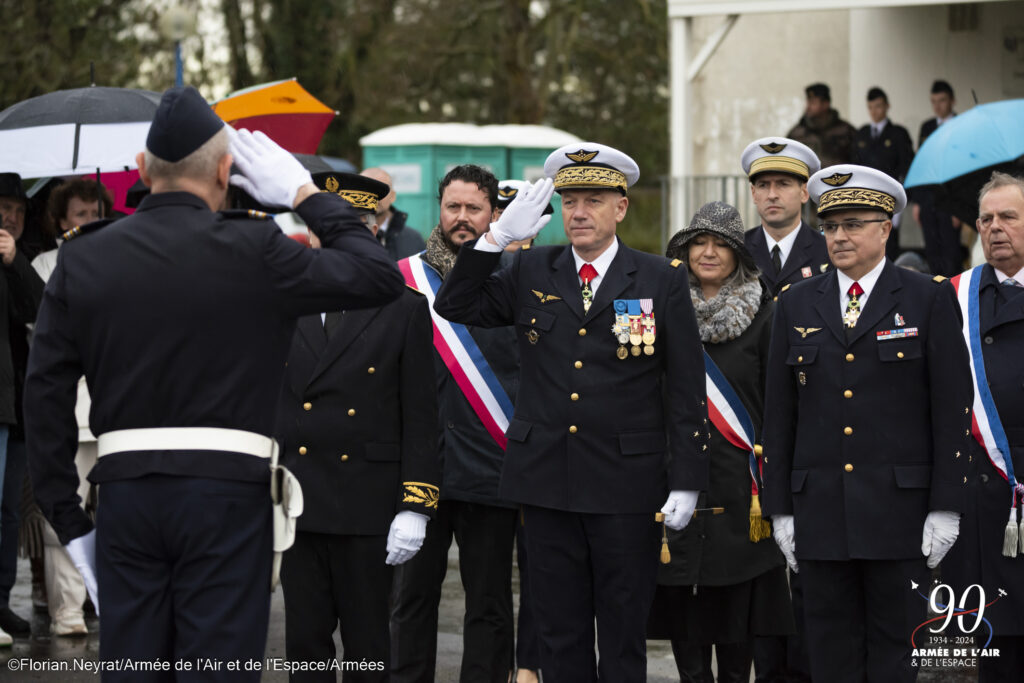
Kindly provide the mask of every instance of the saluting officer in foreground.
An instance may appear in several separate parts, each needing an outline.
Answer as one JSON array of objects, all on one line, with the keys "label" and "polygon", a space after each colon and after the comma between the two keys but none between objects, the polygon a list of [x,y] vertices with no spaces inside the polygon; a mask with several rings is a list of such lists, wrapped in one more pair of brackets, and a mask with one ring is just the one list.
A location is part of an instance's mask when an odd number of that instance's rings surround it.
[{"label": "saluting officer in foreground", "polygon": [[752,198],[761,221],[760,225],[747,231],[744,236],[745,246],[754,258],[769,293],[774,296],[786,285],[826,272],[830,266],[825,240],[815,228],[802,221],[803,208],[809,199],[807,184],[809,177],[821,168],[816,154],[804,144],[784,137],[770,137],[757,140],[749,144],[741,155],[741,165],[750,182]]},{"label": "saluting officer in foreground", "polygon": [[784,289],[777,301],[768,366],[764,440],[764,513],[772,516],[775,536],[793,571],[799,571],[803,581],[807,646],[814,681],[913,681],[917,672],[910,662],[912,632],[926,618],[927,567],[935,567],[955,541],[964,501],[973,392],[955,292],[948,282],[895,267],[884,255],[892,214],[905,208],[905,194],[898,182],[880,171],[861,166],[841,165],[820,170],[808,183],[837,271]]},{"label": "saluting officer in foreground", "polygon": [[[703,357],[684,263],[632,250],[618,240],[615,234],[628,209],[627,189],[640,175],[636,162],[618,150],[595,143],[579,143],[554,151],[545,162],[546,178],[520,192],[485,236],[462,250],[435,303],[436,312],[451,320],[479,326],[515,325],[521,360],[521,384],[510,426],[500,492],[503,497],[522,504],[544,677],[553,681],[642,681],[646,680],[645,624],[655,589],[660,529],[654,514],[661,508],[671,528],[682,529],[693,516],[698,491],[707,487],[707,424]],[[502,250],[509,242],[532,238],[549,219],[541,215],[554,187],[560,192],[566,233],[572,245],[523,249],[511,266],[491,274]],[[593,661],[595,615],[600,663]]]},{"label": "saluting officer in foreground", "polygon": [[[48,283],[36,327],[25,394],[29,458],[36,497],[41,509],[94,588],[89,562],[94,552],[102,601],[100,661],[166,662],[210,660],[261,660],[265,650],[272,568],[270,462],[278,451],[270,436],[296,317],[325,310],[380,305],[397,297],[404,289],[400,273],[349,205],[334,194],[319,192],[297,160],[261,134],[238,133],[229,141],[229,132],[194,88],[173,88],[163,95],[138,162],[141,178],[152,189],[135,214],[102,228],[95,224],[62,245],[55,270]],[[88,478],[102,489],[96,529],[79,506],[74,458],[78,436],[74,415],[77,381],[84,372],[92,395],[91,427],[98,436],[99,461]],[[232,158],[245,177],[231,178],[264,205],[294,207],[318,236],[324,249],[310,250],[289,239],[264,215],[217,211],[227,195]],[[103,681],[165,680],[189,674],[104,672]],[[201,673],[202,680],[258,680],[261,674],[223,671]]]}]

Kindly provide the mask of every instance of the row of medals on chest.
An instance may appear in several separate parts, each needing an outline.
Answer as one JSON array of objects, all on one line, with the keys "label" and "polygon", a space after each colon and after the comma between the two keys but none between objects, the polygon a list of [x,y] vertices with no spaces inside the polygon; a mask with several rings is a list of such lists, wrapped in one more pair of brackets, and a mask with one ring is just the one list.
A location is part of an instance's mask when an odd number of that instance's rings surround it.
[{"label": "row of medals on chest", "polygon": [[[630,356],[638,357],[642,354],[649,356],[654,355],[654,345],[656,338],[656,324],[653,312],[653,299],[641,299],[639,300],[618,300],[614,301],[615,321],[611,330],[619,344],[616,354],[617,358],[624,360]],[[526,334],[531,344],[536,344],[540,335],[534,328]],[[583,299],[585,313],[589,311],[592,300],[585,288]],[[626,344],[630,344],[631,348],[627,349]]]}]

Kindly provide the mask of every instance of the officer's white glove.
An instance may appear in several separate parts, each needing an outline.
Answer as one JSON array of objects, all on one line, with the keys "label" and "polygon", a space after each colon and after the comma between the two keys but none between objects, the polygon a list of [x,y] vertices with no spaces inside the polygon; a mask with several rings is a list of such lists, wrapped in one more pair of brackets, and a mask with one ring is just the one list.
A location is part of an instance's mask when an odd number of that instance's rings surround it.
[{"label": "officer's white glove", "polygon": [[798,566],[795,557],[795,546],[794,515],[772,515],[773,530],[773,534],[777,544],[781,550],[789,566],[794,573],[798,573]]},{"label": "officer's white glove", "polygon": [[100,608],[96,575],[95,528],[86,534],[71,540],[65,547],[74,565],[81,575],[89,596],[99,616]]},{"label": "officer's white glove", "polygon": [[666,516],[664,522],[667,527],[677,531],[682,530],[691,521],[697,503],[699,491],[671,491],[666,502],[660,511]]},{"label": "officer's white glove", "polygon": [[960,517],[959,513],[948,511],[933,511],[928,513],[923,528],[922,552],[927,558],[927,566],[932,569],[938,565],[953,545],[959,534],[959,525]]},{"label": "officer's white glove", "polygon": [[548,177],[522,188],[496,222],[491,223],[489,232],[496,245],[503,250],[510,242],[530,239],[537,235],[550,219],[552,215],[543,215],[543,212],[549,204],[553,193],[553,181]]},{"label": "officer's white glove", "polygon": [[230,150],[234,158],[235,165],[241,174],[232,175],[230,179],[231,184],[238,186],[263,205],[280,207],[291,209],[299,189],[304,185],[313,181],[311,175],[293,155],[278,145],[261,131],[251,133],[247,130],[234,131],[230,129]]},{"label": "officer's white glove", "polygon": [[407,510],[403,510],[397,513],[391,525],[388,536],[386,549],[388,553],[385,564],[392,565],[400,565],[411,559],[418,551],[422,545],[426,532],[426,526],[429,518],[423,514]]}]

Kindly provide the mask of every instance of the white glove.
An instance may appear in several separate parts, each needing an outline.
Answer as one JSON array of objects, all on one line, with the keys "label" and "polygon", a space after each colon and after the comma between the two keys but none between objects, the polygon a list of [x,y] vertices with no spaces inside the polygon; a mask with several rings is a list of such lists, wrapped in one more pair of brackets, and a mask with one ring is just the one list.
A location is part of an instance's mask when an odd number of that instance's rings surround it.
[{"label": "white glove", "polygon": [[666,502],[660,511],[666,516],[664,522],[667,527],[676,531],[682,530],[691,521],[697,503],[699,491],[671,491]]},{"label": "white glove", "polygon": [[234,131],[230,128],[230,150],[234,158],[235,165],[241,174],[232,175],[230,179],[231,184],[238,186],[263,205],[291,209],[298,191],[304,185],[313,181],[311,175],[293,155],[281,147],[262,132],[251,133],[247,130]]},{"label": "white glove", "polygon": [[400,565],[411,559],[418,551],[422,545],[426,532],[426,526],[429,518],[423,514],[407,510],[403,510],[397,513],[391,525],[388,536],[386,549],[388,553],[385,564],[392,565]]},{"label": "white glove", "polygon": [[522,188],[497,221],[490,225],[490,234],[496,245],[503,249],[511,242],[532,239],[550,221],[551,215],[543,215],[543,212],[549,204],[553,193],[553,181],[548,177]]},{"label": "white glove", "polygon": [[65,547],[74,565],[81,575],[89,596],[99,616],[100,608],[96,575],[95,528],[86,534],[71,540]]},{"label": "white glove", "polygon": [[959,513],[948,511],[933,511],[928,513],[924,524],[922,540],[922,552],[927,558],[927,568],[933,568],[938,565],[953,545],[959,535],[959,525],[960,517]]},{"label": "white glove", "polygon": [[789,566],[794,573],[798,573],[798,566],[795,557],[795,546],[794,515],[772,515],[773,529],[773,534],[777,544],[781,550]]}]

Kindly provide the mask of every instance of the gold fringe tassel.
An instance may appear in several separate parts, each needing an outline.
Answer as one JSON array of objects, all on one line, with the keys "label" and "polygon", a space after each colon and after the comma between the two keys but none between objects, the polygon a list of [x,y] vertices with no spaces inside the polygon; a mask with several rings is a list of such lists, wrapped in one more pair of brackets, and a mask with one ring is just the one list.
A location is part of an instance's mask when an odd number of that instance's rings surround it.
[{"label": "gold fringe tassel", "polygon": [[758,494],[753,494],[751,500],[749,518],[750,525],[749,532],[749,537],[752,542],[758,542],[771,536],[771,527],[767,520],[763,519]]}]

